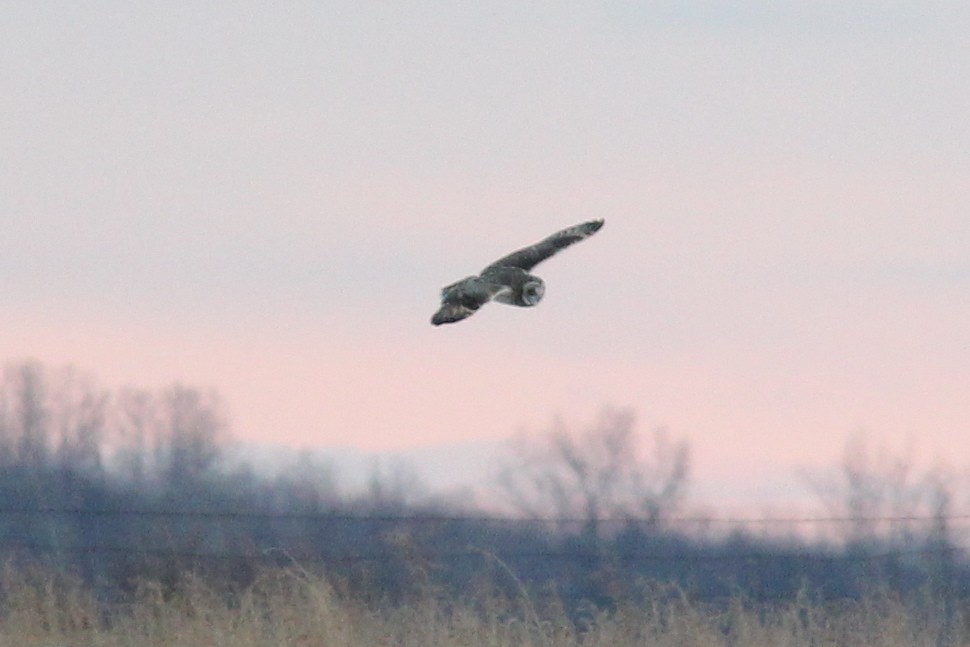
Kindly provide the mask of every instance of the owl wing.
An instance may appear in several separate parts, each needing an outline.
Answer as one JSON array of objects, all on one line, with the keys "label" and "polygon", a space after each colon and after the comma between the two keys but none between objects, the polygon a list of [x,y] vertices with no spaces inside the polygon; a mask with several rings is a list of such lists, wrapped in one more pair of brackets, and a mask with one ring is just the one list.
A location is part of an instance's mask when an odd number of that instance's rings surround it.
[{"label": "owl wing", "polygon": [[453,323],[464,319],[474,314],[478,309],[469,308],[458,303],[443,303],[439,309],[433,316],[431,320],[432,324],[437,326],[446,323]]},{"label": "owl wing", "polygon": [[498,295],[508,290],[508,286],[493,282],[483,280],[475,275],[444,287],[441,291],[441,305],[438,311],[432,317],[432,324],[437,325],[456,322],[471,316],[483,305]]},{"label": "owl wing", "polygon": [[483,276],[490,271],[500,267],[515,267],[529,272],[534,266],[565,248],[590,236],[599,230],[605,224],[603,219],[587,222],[564,229],[549,236],[536,244],[523,248],[503,257],[486,267],[482,272]]}]

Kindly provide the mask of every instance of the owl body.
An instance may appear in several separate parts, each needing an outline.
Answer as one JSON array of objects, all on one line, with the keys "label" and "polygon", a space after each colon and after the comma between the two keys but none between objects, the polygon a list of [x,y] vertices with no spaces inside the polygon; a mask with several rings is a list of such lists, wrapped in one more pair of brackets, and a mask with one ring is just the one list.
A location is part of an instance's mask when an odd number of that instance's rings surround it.
[{"label": "owl body", "polygon": [[545,285],[543,280],[519,268],[511,267],[499,267],[484,271],[482,277],[491,285],[500,287],[491,297],[495,302],[523,307],[530,307],[536,305],[544,295]]},{"label": "owl body", "polygon": [[529,272],[535,265],[565,248],[592,235],[602,227],[604,220],[596,220],[577,225],[560,231],[531,246],[519,250],[502,258],[488,266],[478,275],[469,276],[442,289],[441,294],[441,306],[432,318],[431,323],[437,325],[456,322],[471,316],[483,305],[491,300],[510,305],[529,307],[536,305],[545,295],[545,282]]}]

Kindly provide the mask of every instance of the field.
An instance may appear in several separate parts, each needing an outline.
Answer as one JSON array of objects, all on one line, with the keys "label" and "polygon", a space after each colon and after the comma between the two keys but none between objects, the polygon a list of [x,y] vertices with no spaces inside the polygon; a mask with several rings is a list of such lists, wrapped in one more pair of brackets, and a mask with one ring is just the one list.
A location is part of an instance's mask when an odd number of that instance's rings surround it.
[{"label": "field", "polygon": [[405,604],[364,603],[341,593],[325,580],[297,570],[279,569],[263,572],[252,585],[231,595],[217,592],[202,581],[188,576],[175,592],[152,582],[138,586],[126,600],[108,606],[97,603],[91,593],[72,579],[34,571],[7,569],[4,573],[0,645],[26,647],[254,647],[258,646],[343,647],[405,646],[426,647],[583,646],[623,647],[628,645],[691,646],[915,646],[962,645],[967,644],[963,609],[952,609],[945,624],[942,613],[918,611],[889,597],[875,596],[866,600],[827,606],[803,600],[770,608],[748,605],[738,598],[718,607],[694,604],[676,590],[655,586],[655,594],[630,605],[619,604],[609,612],[590,608],[569,616],[553,594],[531,596],[523,590],[511,598],[486,593],[458,601],[430,591]]}]

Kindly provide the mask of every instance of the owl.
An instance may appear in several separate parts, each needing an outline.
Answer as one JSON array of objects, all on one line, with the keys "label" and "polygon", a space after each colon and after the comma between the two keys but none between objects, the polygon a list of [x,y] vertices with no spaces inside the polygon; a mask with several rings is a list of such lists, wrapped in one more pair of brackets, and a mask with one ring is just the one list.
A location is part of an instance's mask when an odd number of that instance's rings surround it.
[{"label": "owl", "polygon": [[534,306],[542,299],[545,289],[543,280],[529,272],[534,266],[565,248],[592,235],[603,226],[605,220],[599,219],[570,227],[553,234],[537,243],[514,252],[489,265],[478,275],[470,276],[441,289],[441,306],[430,321],[434,325],[457,322],[472,315],[483,305],[492,299],[500,303],[524,307]]}]

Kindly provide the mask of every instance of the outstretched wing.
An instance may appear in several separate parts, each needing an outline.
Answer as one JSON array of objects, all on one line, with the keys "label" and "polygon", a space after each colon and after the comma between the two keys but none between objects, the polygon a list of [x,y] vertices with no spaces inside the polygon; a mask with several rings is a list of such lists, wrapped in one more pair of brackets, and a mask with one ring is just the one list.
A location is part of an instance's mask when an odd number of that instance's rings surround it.
[{"label": "outstretched wing", "polygon": [[560,231],[531,246],[516,251],[496,261],[484,269],[482,275],[497,267],[514,267],[529,271],[537,264],[569,246],[590,236],[599,230],[604,225],[604,220],[600,219],[573,226]]},{"label": "outstretched wing", "polygon": [[478,308],[469,308],[457,303],[444,303],[431,319],[431,323],[436,326],[447,323],[453,323],[464,319],[474,314]]},{"label": "outstretched wing", "polygon": [[477,276],[471,276],[443,288],[441,292],[441,305],[439,309],[433,316],[431,322],[435,325],[457,322],[472,315],[483,305],[499,294],[510,289],[506,286],[501,284],[488,282]]}]

